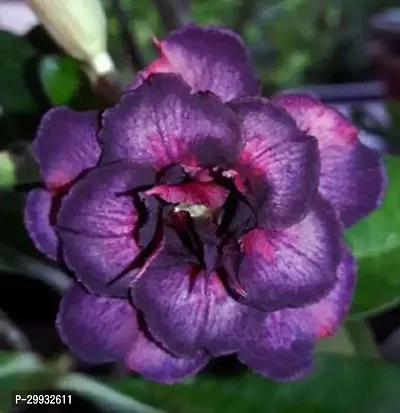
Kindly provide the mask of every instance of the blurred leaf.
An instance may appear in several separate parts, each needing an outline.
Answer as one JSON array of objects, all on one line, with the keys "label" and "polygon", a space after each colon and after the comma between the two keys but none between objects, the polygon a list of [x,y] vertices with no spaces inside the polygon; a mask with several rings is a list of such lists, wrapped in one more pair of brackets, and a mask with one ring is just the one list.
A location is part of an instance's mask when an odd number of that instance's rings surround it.
[{"label": "blurred leaf", "polygon": [[307,379],[298,382],[286,383],[276,383],[256,375],[248,374],[235,378],[227,378],[221,379],[201,376],[189,382],[172,386],[160,385],[138,379],[124,380],[113,382],[113,386],[133,396],[173,413],[251,413],[325,413],[354,412],[359,411],[365,413],[392,413],[400,411],[400,394],[399,390],[400,372],[398,368],[375,360],[364,360],[352,357],[334,356],[320,356],[314,373]]},{"label": "blurred leaf", "polygon": [[350,245],[357,260],[358,266],[358,282],[351,310],[352,314],[368,312],[379,309],[400,299],[400,279],[398,271],[400,267],[400,216],[399,212],[400,198],[400,157],[385,157],[388,179],[388,190],[382,207],[347,231],[346,238]]},{"label": "blurred leaf", "polygon": [[36,259],[20,253],[16,250],[0,242],[0,271],[19,274],[40,280],[61,293],[66,290],[70,282],[69,277],[59,269],[46,264]]},{"label": "blurred leaf", "polygon": [[93,402],[104,411],[112,413],[116,412],[121,413],[162,413],[162,411],[151,407],[139,402],[132,398],[108,386],[85,375],[73,373],[61,378],[56,385],[57,388],[63,390],[76,392],[83,397]]},{"label": "blurred leaf", "polygon": [[3,150],[0,154],[0,189],[10,188],[14,186],[16,182],[16,167],[15,163],[9,153]]},{"label": "blurred leaf", "polygon": [[49,99],[54,106],[67,105],[77,91],[80,85],[80,75],[79,62],[66,56],[54,56],[47,56],[40,62],[39,71],[42,84],[45,91]]},{"label": "blurred leaf", "polygon": [[36,102],[29,88],[26,71],[27,65],[30,59],[35,56],[35,51],[27,41],[23,38],[4,31],[0,31],[0,107],[7,111],[22,112],[27,112],[35,110],[36,106]]},{"label": "blurred leaf", "polygon": [[42,363],[38,357],[33,354],[29,353],[0,352],[0,412],[10,412],[12,401],[12,393],[15,391],[36,390],[34,391],[51,388],[56,379],[59,377],[60,373],[54,365],[46,365]]}]

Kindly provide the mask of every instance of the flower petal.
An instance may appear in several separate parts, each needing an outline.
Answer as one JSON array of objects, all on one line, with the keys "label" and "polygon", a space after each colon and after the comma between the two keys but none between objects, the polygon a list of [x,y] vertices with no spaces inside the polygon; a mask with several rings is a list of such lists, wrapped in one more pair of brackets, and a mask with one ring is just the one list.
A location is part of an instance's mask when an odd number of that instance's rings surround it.
[{"label": "flower petal", "polygon": [[26,199],[24,214],[24,219],[26,228],[36,248],[50,258],[55,260],[57,259],[58,241],[56,233],[51,223],[51,213],[53,197],[52,193],[44,189],[35,189],[30,191]]},{"label": "flower petal", "polygon": [[319,188],[320,193],[337,209],[345,226],[350,226],[360,219],[364,217],[381,205],[386,187],[386,181],[385,172],[378,152],[368,148],[361,143],[358,137],[358,130],[341,114],[333,108],[325,105],[308,95],[296,94],[284,94],[274,98],[274,102],[287,111],[295,120],[300,129],[318,139],[321,161],[321,174]]},{"label": "flower petal", "polygon": [[283,310],[269,314],[259,328],[248,337],[246,344],[238,354],[238,358],[256,372],[275,380],[293,380],[300,379],[309,372],[313,364],[313,358],[314,336],[311,325],[307,324],[307,319],[303,319],[300,314],[292,310]]},{"label": "flower petal", "polygon": [[156,195],[168,202],[177,204],[181,203],[189,205],[204,205],[210,208],[217,208],[223,205],[228,195],[228,190],[212,182],[189,182],[177,185],[159,185],[152,188],[146,192],[146,195]]},{"label": "flower petal", "polygon": [[97,162],[100,155],[100,150],[96,137],[98,126],[98,113],[94,111],[88,112],[78,112],[65,108],[55,108],[47,112],[42,118],[33,147],[35,155],[40,165],[42,176],[47,187],[52,189],[56,189],[74,180],[83,171],[94,166]]},{"label": "flower petal", "polygon": [[176,73],[182,76],[189,86],[196,91],[210,91],[218,96],[224,101],[228,101],[243,96],[260,95],[260,85],[255,75],[244,45],[240,37],[230,30],[209,26],[200,27],[193,25],[189,25],[181,29],[174,31],[163,41],[156,41],[156,45],[162,55],[142,72],[134,81],[130,88],[135,88],[153,73]]},{"label": "flower petal", "polygon": [[67,264],[76,274],[77,278],[94,291],[100,292],[111,291],[125,291],[130,280],[129,276],[124,277],[123,281],[112,287],[107,286],[107,283],[127,268],[139,253],[139,248],[134,237],[138,216],[132,197],[127,192],[138,186],[149,184],[154,180],[154,174],[146,168],[138,168],[125,161],[95,168],[76,184],[72,188],[63,200],[57,219],[57,225],[62,243],[64,258]]},{"label": "flower petal", "polygon": [[113,361],[123,362],[129,368],[149,379],[164,383],[171,383],[180,381],[186,377],[194,374],[206,364],[209,358],[203,351],[191,358],[177,358],[166,352],[156,344],[139,328],[136,312],[127,300],[93,295],[88,293],[75,283],[70,288],[62,299],[57,319],[57,328],[62,339],[75,354],[83,360],[94,363],[103,363]]},{"label": "flower petal", "polygon": [[315,331],[317,338],[323,338],[335,334],[336,330],[345,317],[350,307],[351,301],[353,295],[356,282],[356,263],[347,247],[343,253],[343,257],[337,271],[337,281],[335,286],[329,294],[320,301],[304,308],[303,310],[309,313],[312,319],[311,323],[315,326]]},{"label": "flower petal", "polygon": [[171,384],[179,382],[186,378],[195,375],[209,360],[209,356],[202,350],[192,357],[176,357],[167,352],[144,335],[142,333],[134,343],[130,352],[125,361],[126,365],[132,370],[142,375],[147,379],[166,384]]},{"label": "flower petal", "polygon": [[237,351],[248,329],[249,315],[254,310],[239,303],[230,296],[215,272],[206,276],[204,272],[198,270],[191,263],[179,263],[185,259],[177,255],[174,259],[164,253],[157,258],[154,263],[133,285],[131,291],[133,302],[137,308],[143,312],[146,322],[153,337],[173,353],[180,356],[195,355],[199,350],[204,349],[215,355],[227,354]]},{"label": "flower petal", "polygon": [[239,173],[242,178],[248,178],[251,188],[249,192],[266,202],[265,216],[270,227],[287,227],[299,221],[306,213],[317,191],[319,175],[319,159],[317,141],[299,130],[293,120],[283,110],[276,107],[266,99],[258,98],[245,98],[230,103],[230,107],[237,113],[242,122],[245,145],[239,161]]},{"label": "flower petal", "polygon": [[327,201],[318,196],[312,208],[306,217],[299,223],[285,230],[254,230],[245,235],[242,239],[242,248],[244,255],[239,271],[238,278],[239,283],[245,292],[242,298],[243,302],[256,306],[264,310],[272,311],[288,307],[298,307],[318,301],[333,288],[336,278],[336,270],[341,258],[341,245],[342,229],[333,209]]},{"label": "flower petal", "polygon": [[205,300],[205,285],[203,277],[199,278],[194,274],[195,269],[191,264],[160,266],[162,260],[156,259],[155,265],[150,267],[135,283],[131,288],[132,299],[135,307],[142,311],[150,332],[153,337],[177,356],[194,355],[202,348],[202,335],[205,323],[205,313],[207,309],[207,300]]},{"label": "flower petal", "polygon": [[233,163],[236,159],[240,144],[240,127],[234,114],[230,109],[222,105],[216,97],[208,94],[192,94],[189,88],[175,74],[160,74],[154,76],[134,92],[126,93],[118,105],[105,111],[103,119],[104,123],[100,136],[103,147],[103,162],[127,158],[138,164],[149,164],[160,170],[175,163],[192,165],[198,162],[205,167]]},{"label": "flower petal", "polygon": [[98,296],[87,293],[84,289],[74,283],[62,298],[56,324],[60,335],[63,340],[73,352],[83,360],[95,363],[102,363],[118,359],[123,360],[139,335],[135,311],[128,301],[122,299]]}]

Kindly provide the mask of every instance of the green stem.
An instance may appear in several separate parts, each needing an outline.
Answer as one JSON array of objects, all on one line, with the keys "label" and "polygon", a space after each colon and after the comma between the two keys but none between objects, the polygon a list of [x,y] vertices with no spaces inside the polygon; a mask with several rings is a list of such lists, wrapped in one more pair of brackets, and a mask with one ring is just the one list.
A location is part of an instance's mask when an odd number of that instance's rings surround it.
[{"label": "green stem", "polygon": [[348,320],[344,325],[345,330],[355,349],[356,355],[364,357],[373,358],[379,358],[381,357],[371,329],[367,326],[364,320]]}]

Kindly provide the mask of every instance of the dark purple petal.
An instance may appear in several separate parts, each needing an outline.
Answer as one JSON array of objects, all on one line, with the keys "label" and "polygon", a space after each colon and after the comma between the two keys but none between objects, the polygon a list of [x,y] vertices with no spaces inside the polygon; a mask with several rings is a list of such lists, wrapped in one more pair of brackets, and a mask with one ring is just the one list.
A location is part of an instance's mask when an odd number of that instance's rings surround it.
[{"label": "dark purple petal", "polygon": [[[83,281],[90,289],[99,292],[115,290],[106,288],[107,283],[127,268],[140,251],[134,237],[138,216],[132,197],[127,192],[138,186],[151,183],[155,176],[150,170],[134,167],[127,161],[96,168],[91,171],[73,187],[63,200],[58,216],[57,225],[62,242],[64,257],[67,264],[76,274],[77,278]],[[131,276],[126,276],[119,284],[114,286],[116,291],[124,291],[131,280]]]},{"label": "dark purple petal", "polygon": [[151,333],[156,339],[172,352],[177,355],[195,355],[200,349],[206,349],[215,355],[227,354],[235,351],[241,346],[241,341],[247,330],[248,315],[252,310],[242,305],[230,297],[215,273],[206,276],[204,272],[198,271],[192,264],[179,264],[183,258],[177,256],[175,265],[171,261],[171,257],[159,256],[156,260],[132,287],[131,291],[134,305],[144,313],[144,317]]},{"label": "dark purple petal", "polygon": [[204,335],[205,348],[215,356],[230,354],[238,351],[243,345],[244,339],[250,334],[253,326],[258,324],[261,312],[251,308],[242,305],[234,299],[227,293],[226,289],[217,276],[213,276],[209,278],[207,289],[208,301],[208,312],[206,316],[206,325]]},{"label": "dark purple petal", "polygon": [[260,327],[247,337],[247,340],[245,345],[238,354],[239,359],[253,370],[259,373],[275,380],[293,380],[300,379],[309,372],[313,364],[313,349],[315,339],[311,324],[307,323],[307,318],[303,319],[302,315],[293,310],[283,310],[268,314]]},{"label": "dark purple petal", "polygon": [[30,191],[26,199],[24,218],[26,228],[36,248],[52,259],[56,260],[57,256],[58,242],[57,236],[53,227],[50,221],[51,217],[50,217],[52,205],[53,195],[52,193],[44,189],[35,189]]},{"label": "dark purple petal", "polygon": [[136,312],[127,300],[93,295],[89,294],[75,283],[63,297],[57,319],[57,327],[61,337],[75,355],[83,360],[94,363],[117,361],[124,363],[128,368],[142,375],[146,378],[163,383],[174,383],[194,374],[206,364],[209,358],[203,351],[190,358],[177,358],[164,351],[149,338],[139,329]]},{"label": "dark purple petal", "polygon": [[75,354],[84,360],[95,363],[100,363],[115,360],[123,360],[131,349],[132,345],[139,335],[135,310],[127,300],[93,295],[88,293],[78,285],[74,283],[62,298],[57,319],[57,327],[62,339]]},{"label": "dark purple petal", "polygon": [[298,307],[318,301],[334,287],[336,276],[336,270],[341,258],[341,245],[342,229],[334,210],[327,201],[317,197],[308,215],[299,223],[285,230],[255,230],[245,235],[242,239],[242,247],[244,255],[239,271],[238,278],[239,283],[245,292],[242,298],[244,302],[268,311],[278,310],[287,307]]},{"label": "dark purple petal", "polygon": [[240,158],[238,171],[242,178],[247,178],[254,188],[249,190],[258,198],[262,198],[266,203],[265,217],[267,225],[271,227],[287,227],[299,221],[306,213],[317,191],[320,167],[317,140],[299,131],[295,123],[283,110],[276,107],[266,99],[258,98],[245,98],[230,103],[231,107],[239,116],[242,122],[245,146]]},{"label": "dark purple petal", "polygon": [[56,189],[74,180],[82,171],[92,167],[96,164],[100,155],[100,150],[96,137],[98,126],[98,113],[93,111],[89,112],[77,112],[67,108],[55,108],[47,112],[42,118],[33,147],[35,155],[40,165],[42,176],[48,188]]},{"label": "dark purple petal", "polygon": [[[202,336],[205,327],[207,304],[204,277],[196,277],[193,265],[189,264],[160,267],[156,264],[147,270],[132,287],[131,292],[134,305],[142,311],[150,332],[155,339],[164,345],[176,355],[193,355],[202,349]],[[157,263],[161,260],[157,259]]]},{"label": "dark purple petal", "polygon": [[138,87],[148,76],[154,73],[175,73],[181,75],[191,88],[197,91],[210,91],[225,101],[244,96],[259,95],[260,87],[255,75],[244,45],[240,37],[230,30],[210,26],[200,27],[191,24],[181,29],[174,31],[163,41],[155,41],[162,56],[141,72],[129,89]]},{"label": "dark purple petal", "polygon": [[188,377],[195,375],[202,367],[206,365],[210,358],[203,350],[191,357],[176,357],[170,354],[142,334],[141,334],[134,343],[130,352],[125,361],[126,365],[132,370],[142,375],[147,379],[167,384],[171,384],[179,382]]},{"label": "dark purple petal", "polygon": [[341,262],[337,271],[337,281],[335,286],[329,294],[320,301],[304,308],[303,310],[310,314],[311,322],[315,327],[315,331],[317,338],[323,338],[335,334],[337,328],[344,319],[349,309],[353,295],[356,282],[356,264],[351,254],[350,250],[346,248]]},{"label": "dark purple petal", "polygon": [[366,147],[359,141],[357,128],[350,123],[345,117],[332,107],[327,106],[310,96],[299,94],[278,95],[273,101],[286,110],[295,120],[300,129],[318,139],[321,161],[321,173],[319,190],[324,197],[329,200],[339,213],[345,226],[350,226],[360,219],[366,216],[382,204],[386,185],[386,177],[379,153]]},{"label": "dark purple petal", "polygon": [[203,166],[225,165],[234,162],[240,148],[240,128],[235,115],[229,108],[222,105],[215,96],[207,94],[192,94],[189,88],[174,74],[155,75],[134,92],[126,93],[118,105],[105,111],[103,119],[104,126],[100,134],[100,138],[103,144],[103,162],[127,158],[135,163],[148,164],[160,169],[175,163],[194,165],[198,162]]}]

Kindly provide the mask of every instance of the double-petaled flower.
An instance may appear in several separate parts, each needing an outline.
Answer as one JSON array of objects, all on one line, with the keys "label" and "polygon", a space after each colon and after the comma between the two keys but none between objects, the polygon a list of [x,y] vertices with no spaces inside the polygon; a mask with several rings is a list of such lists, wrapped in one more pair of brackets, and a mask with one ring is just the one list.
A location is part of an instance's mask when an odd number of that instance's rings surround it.
[{"label": "double-petaled flower", "polygon": [[140,73],[115,107],[98,112],[77,112],[64,108],[51,109],[43,118],[34,145],[45,186],[28,194],[25,223],[37,247],[51,258],[62,261],[73,273],[76,281],[62,299],[57,325],[64,341],[80,358],[95,362],[117,360],[149,379],[170,383],[196,373],[212,357],[234,353],[253,370],[279,380],[299,378],[311,368],[315,341],[333,333],[347,312],[355,283],[355,263],[343,240],[343,228],[366,216],[381,203],[385,185],[384,172],[378,154],[359,143],[356,128],[335,110],[306,95],[284,94],[268,99],[259,96],[259,85],[240,39],[230,31],[209,27],[190,26],[172,33],[167,39],[156,43],[161,56]]}]

